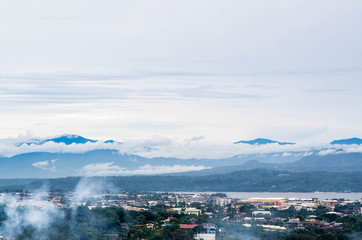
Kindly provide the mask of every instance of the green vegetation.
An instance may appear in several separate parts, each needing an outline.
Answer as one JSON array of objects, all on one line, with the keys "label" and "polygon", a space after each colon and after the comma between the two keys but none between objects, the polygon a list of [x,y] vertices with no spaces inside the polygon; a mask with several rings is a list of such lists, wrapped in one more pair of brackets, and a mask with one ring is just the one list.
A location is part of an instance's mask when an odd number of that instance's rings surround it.
[{"label": "green vegetation", "polygon": [[[343,192],[347,191],[358,192],[362,192],[362,172],[357,172],[347,173],[343,172],[339,173],[323,172],[295,172],[277,171],[261,169],[246,170],[225,174],[202,176],[135,176],[93,177],[96,179],[101,179],[113,183],[114,186],[122,190],[129,191],[228,191],[251,192],[312,192],[316,191],[325,192]],[[22,190],[22,188],[31,188],[35,189],[40,187],[46,183],[52,190],[72,191],[81,178],[75,177],[57,179],[39,180],[34,181],[21,187],[19,185],[16,190]],[[4,185],[0,190],[5,190],[7,189]]]},{"label": "green vegetation", "polygon": [[[333,219],[331,219],[325,208],[321,206],[312,213],[322,222],[337,222],[342,224],[340,229],[327,229],[317,225],[308,227],[304,229],[292,229],[285,231],[264,231],[264,228],[252,221],[250,228],[244,227],[242,223],[237,221],[237,216],[234,209],[229,208],[226,212],[222,212],[223,208],[208,204],[202,208],[203,212],[206,210],[216,214],[211,218],[203,214],[198,216],[182,214],[171,212],[164,206],[160,205],[154,206],[147,210],[137,211],[126,211],[119,207],[94,208],[90,210],[85,206],[80,206],[75,209],[64,209],[65,217],[56,219],[48,228],[41,231],[30,225],[19,230],[14,237],[15,240],[35,239],[68,240],[99,240],[124,239],[137,240],[141,239],[160,240],[193,240],[196,232],[203,231],[202,223],[211,222],[218,228],[223,230],[216,233],[217,238],[221,240],[247,239],[266,240],[275,240],[279,239],[283,240],[326,239],[336,240],[349,239],[356,240],[362,238],[362,214],[351,214],[343,217],[337,216]],[[281,225],[285,223],[287,218],[294,217],[304,218],[311,213],[303,209],[297,211],[292,207],[286,210],[271,209],[272,215],[264,220],[263,224]],[[251,216],[251,211],[256,210],[256,208],[250,205],[242,205],[238,211],[246,216]],[[361,207],[360,202],[343,206],[337,206],[346,212],[351,213],[357,208]],[[198,226],[193,229],[181,229],[179,224],[195,224]],[[0,206],[0,214],[2,219],[7,219],[2,210],[5,206]],[[285,220],[274,221],[279,218]],[[226,215],[229,220],[224,220]]]}]

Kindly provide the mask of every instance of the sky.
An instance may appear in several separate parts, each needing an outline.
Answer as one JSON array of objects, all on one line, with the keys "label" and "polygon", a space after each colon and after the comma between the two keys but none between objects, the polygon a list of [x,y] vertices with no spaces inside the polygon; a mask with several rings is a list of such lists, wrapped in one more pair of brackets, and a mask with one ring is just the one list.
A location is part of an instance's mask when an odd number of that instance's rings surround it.
[{"label": "sky", "polygon": [[[362,99],[362,1],[333,1],[290,1],[286,0],[266,1],[220,1],[207,0],[191,1],[160,1],[87,0],[69,1],[14,0],[0,2],[0,126],[0,138],[13,138],[19,136],[36,136],[45,137],[68,133],[97,139],[139,142],[168,139],[188,145],[191,141],[225,145],[241,140],[247,140],[262,137],[282,141],[291,141],[307,145],[327,143],[335,139],[354,137],[362,137],[362,112],[358,109]],[[202,148],[193,151],[210,151]]]}]

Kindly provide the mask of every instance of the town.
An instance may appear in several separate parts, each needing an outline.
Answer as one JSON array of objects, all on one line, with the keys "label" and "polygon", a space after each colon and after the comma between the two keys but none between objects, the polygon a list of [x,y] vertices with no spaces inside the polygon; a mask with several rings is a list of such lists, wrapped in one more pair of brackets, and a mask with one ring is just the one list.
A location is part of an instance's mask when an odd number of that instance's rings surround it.
[{"label": "town", "polygon": [[[22,208],[29,206],[40,210],[50,205],[64,212],[68,221],[73,221],[78,225],[82,222],[87,222],[86,227],[83,231],[87,239],[197,239],[201,240],[232,239],[246,234],[254,239],[287,239],[291,235],[329,236],[338,237],[330,239],[341,239],[348,234],[361,234],[362,218],[362,200],[301,198],[230,198],[224,193],[177,193],[155,192],[132,192],[96,194],[81,198],[68,194],[54,191],[40,196],[26,192],[16,193],[2,193],[0,198],[3,209],[0,215],[1,224],[6,225],[7,218],[5,209],[7,203],[1,200],[10,195],[16,200],[9,204],[13,207]],[[105,222],[101,224],[92,222],[92,218]],[[69,216],[83,214],[84,219],[78,216],[73,219]],[[96,233],[101,237],[89,238]],[[78,214],[70,214],[71,210]],[[94,217],[89,215],[99,215]]]}]

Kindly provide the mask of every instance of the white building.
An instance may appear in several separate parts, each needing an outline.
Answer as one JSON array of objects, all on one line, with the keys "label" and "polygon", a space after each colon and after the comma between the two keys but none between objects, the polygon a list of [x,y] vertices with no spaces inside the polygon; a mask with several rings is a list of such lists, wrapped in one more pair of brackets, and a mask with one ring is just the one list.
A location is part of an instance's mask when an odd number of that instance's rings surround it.
[{"label": "white building", "polygon": [[204,240],[215,240],[216,238],[216,234],[214,233],[197,233],[197,234],[195,238],[195,239],[199,240],[203,239]]}]

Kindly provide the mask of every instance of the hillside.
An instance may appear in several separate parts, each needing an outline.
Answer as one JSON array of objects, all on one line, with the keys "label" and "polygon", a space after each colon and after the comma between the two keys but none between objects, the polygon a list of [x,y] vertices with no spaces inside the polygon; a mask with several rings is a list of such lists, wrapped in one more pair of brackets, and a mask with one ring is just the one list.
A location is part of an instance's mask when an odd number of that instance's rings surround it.
[{"label": "hillside", "polygon": [[341,154],[317,155],[312,155],[304,157],[297,161],[285,163],[268,163],[255,160],[251,160],[244,163],[240,165],[217,167],[200,171],[187,172],[183,173],[178,173],[178,175],[184,175],[191,176],[196,175],[200,176],[204,175],[217,174],[232,172],[236,170],[250,170],[259,168],[273,170],[281,170],[295,172],[314,172],[318,171],[335,172],[354,172],[358,171],[362,172],[362,153],[339,153]]},{"label": "hillside", "polygon": [[[312,192],[316,191],[325,192],[342,192],[347,191],[358,192],[362,192],[362,172],[352,172],[348,173],[342,172],[335,173],[325,172],[297,172],[277,171],[260,169],[237,171],[226,174],[216,174],[205,176],[130,176],[94,177],[89,179],[90,183],[95,187],[104,183],[111,184],[119,191],[227,191],[250,192]],[[34,189],[47,185],[52,190],[69,191],[73,191],[75,187],[81,178],[79,177],[67,177],[69,178],[49,179],[42,180],[36,179],[30,182],[19,183],[15,186],[6,186],[6,184],[0,184],[0,191],[11,190]]]}]

